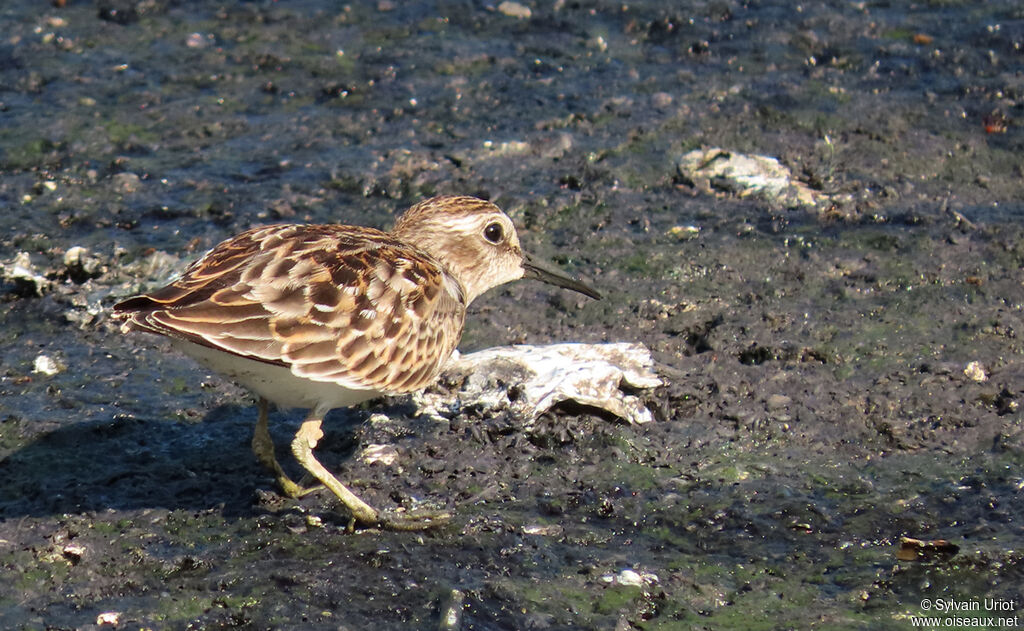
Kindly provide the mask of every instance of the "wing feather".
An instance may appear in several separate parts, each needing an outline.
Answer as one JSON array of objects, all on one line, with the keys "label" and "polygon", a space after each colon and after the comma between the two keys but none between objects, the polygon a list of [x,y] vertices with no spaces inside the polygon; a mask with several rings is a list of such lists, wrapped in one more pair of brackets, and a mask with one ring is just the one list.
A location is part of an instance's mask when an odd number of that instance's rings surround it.
[{"label": "wing feather", "polygon": [[287,366],[298,376],[351,388],[371,388],[390,393],[410,392],[429,385],[458,343],[464,322],[465,300],[463,288],[434,258],[380,231],[357,227],[283,225],[252,229],[222,243],[187,268],[181,277],[162,289],[116,304],[115,314],[126,321],[126,326],[192,342],[258,361]]}]

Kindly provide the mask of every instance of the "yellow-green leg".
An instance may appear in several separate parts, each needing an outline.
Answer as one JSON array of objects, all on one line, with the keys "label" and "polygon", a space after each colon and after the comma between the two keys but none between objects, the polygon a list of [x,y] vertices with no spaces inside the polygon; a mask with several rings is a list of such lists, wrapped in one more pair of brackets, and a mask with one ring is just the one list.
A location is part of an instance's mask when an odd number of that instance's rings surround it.
[{"label": "yellow-green leg", "polygon": [[299,463],[326,487],[334,493],[352,514],[355,521],[365,526],[376,526],[396,530],[420,530],[439,525],[451,518],[448,513],[422,513],[415,515],[397,515],[376,510],[353,493],[332,474],[315,458],[312,451],[323,436],[321,425],[323,415],[313,410],[301,426],[292,443],[292,451]]},{"label": "yellow-green leg", "polygon": [[276,459],[274,451],[274,444],[269,433],[268,418],[269,402],[260,396],[259,405],[259,416],[251,443],[253,451],[260,463],[275,475],[276,480],[283,493],[289,497],[296,498],[301,497],[314,489],[303,488],[292,480],[284,471]]}]

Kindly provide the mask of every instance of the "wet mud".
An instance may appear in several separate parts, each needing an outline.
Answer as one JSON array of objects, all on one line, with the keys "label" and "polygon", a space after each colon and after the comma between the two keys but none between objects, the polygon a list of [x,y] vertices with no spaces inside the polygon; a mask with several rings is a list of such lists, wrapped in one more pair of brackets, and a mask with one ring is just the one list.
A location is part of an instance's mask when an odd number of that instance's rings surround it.
[{"label": "wet mud", "polygon": [[[12,629],[436,629],[453,603],[461,629],[909,629],[926,599],[963,603],[1017,600],[1016,609],[988,615],[1019,617],[1024,570],[1024,272],[1024,13],[1017,2],[845,3],[523,3],[137,2],[68,0],[60,3],[6,2],[0,12],[0,627]],[[108,314],[114,301],[159,284],[217,241],[256,224],[284,221],[356,223],[384,227],[419,198],[443,193],[484,195],[509,212],[527,249],[586,279],[607,297],[599,302],[524,281],[493,291],[472,306],[462,351],[515,343],[640,342],[652,349],[664,387],[640,392],[656,421],[632,426],[589,410],[563,406],[532,422],[469,408],[444,421],[415,415],[407,399],[387,399],[329,415],[318,456],[373,506],[451,509],[452,523],[424,533],[348,532],[348,518],[328,493],[283,499],[249,451],[256,410],[249,395],[143,335],[122,336]],[[709,147],[777,158],[818,201],[801,208],[680,175],[680,156]],[[302,414],[278,410],[270,420],[281,458]],[[389,466],[356,457],[370,444],[392,444],[399,457]]]}]

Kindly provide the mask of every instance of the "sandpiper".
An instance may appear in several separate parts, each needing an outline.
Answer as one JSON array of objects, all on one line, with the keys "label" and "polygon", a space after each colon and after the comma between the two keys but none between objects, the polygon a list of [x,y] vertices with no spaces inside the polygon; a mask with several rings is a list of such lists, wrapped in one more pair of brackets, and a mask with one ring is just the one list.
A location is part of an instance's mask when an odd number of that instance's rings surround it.
[{"label": "sandpiper", "polygon": [[357,404],[381,395],[396,395],[420,390],[434,381],[460,340],[467,306],[484,291],[520,278],[534,278],[599,299],[597,291],[523,254],[513,223],[495,204],[468,196],[439,196],[419,203],[403,213],[390,233],[360,226],[283,224],[254,228],[220,243],[164,288],[115,304],[114,316],[124,321],[121,331],[140,330],[167,336],[175,348],[253,391],[259,398],[259,415],[251,445],[259,461],[273,473],[285,494],[295,497],[307,492],[288,477],[276,459],[268,427],[268,403],[310,410],[291,444],[292,453],[302,466],[341,500],[359,524],[413,530],[444,521],[448,515],[409,516],[375,509],[356,496],[317,460],[312,452],[323,435],[320,424],[330,409]]}]

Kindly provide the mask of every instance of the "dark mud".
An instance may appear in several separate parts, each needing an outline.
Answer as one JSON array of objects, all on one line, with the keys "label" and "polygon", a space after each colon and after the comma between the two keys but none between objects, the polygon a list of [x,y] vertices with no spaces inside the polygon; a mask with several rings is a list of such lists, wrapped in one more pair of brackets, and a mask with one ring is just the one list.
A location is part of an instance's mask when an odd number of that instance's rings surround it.
[{"label": "dark mud", "polygon": [[[464,593],[463,629],[911,628],[925,598],[961,603],[1016,599],[1015,609],[988,614],[1019,621],[1024,573],[1024,361],[1024,130],[1024,13],[1016,1],[812,4],[700,2],[668,9],[660,3],[530,3],[531,17],[516,18],[487,3],[226,3],[69,0],[64,8],[19,0],[0,7],[0,259],[5,264],[0,297],[0,628],[89,629],[103,612],[119,612],[119,629],[436,629],[455,589]],[[248,451],[255,411],[248,396],[144,336],[121,337],[106,315],[116,299],[162,281],[188,258],[249,225],[285,220],[389,225],[396,212],[427,195],[456,192],[487,196],[511,212],[527,248],[592,281],[608,298],[594,303],[525,281],[493,292],[474,305],[462,348],[569,340],[642,342],[654,349],[666,386],[647,395],[658,422],[636,427],[565,409],[526,430],[519,418],[464,415],[445,424],[414,417],[402,399],[333,413],[319,454],[375,506],[446,506],[457,514],[450,526],[420,534],[345,531],[348,519],[324,493],[293,502],[279,497]],[[775,156],[832,202],[804,212],[692,189],[676,175],[675,157],[700,145]],[[900,536],[950,540],[960,551],[906,561],[897,557]],[[391,443],[401,456],[393,467],[366,464],[353,456],[370,443]],[[277,412],[272,433],[284,444],[301,418]],[[18,252],[28,253],[28,273],[13,271]]]}]

